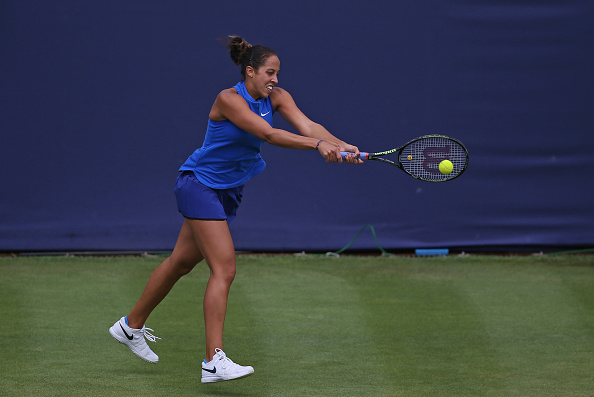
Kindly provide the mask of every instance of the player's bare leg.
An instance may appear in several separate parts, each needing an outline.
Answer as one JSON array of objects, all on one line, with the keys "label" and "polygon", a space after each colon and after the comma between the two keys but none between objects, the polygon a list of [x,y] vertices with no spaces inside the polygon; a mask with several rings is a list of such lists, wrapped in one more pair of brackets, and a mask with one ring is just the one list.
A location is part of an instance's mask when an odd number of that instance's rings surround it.
[{"label": "player's bare leg", "polygon": [[152,329],[144,327],[145,322],[150,314],[169,292],[175,283],[184,275],[191,271],[203,257],[196,244],[189,224],[183,223],[176,245],[172,253],[152,274],[140,298],[128,316],[124,316],[110,328],[110,334],[121,343],[125,345],[140,358],[151,363],[157,363],[159,358],[149,347],[145,340],[154,341],[159,338],[151,334]]},{"label": "player's bare leg", "polygon": [[187,274],[203,259],[203,255],[198,248],[191,228],[187,220],[182,225],[176,244],[172,253],[151,275],[143,292],[136,304],[128,315],[129,326],[133,328],[141,328],[145,323],[149,315],[154,309],[167,295],[178,280],[183,276]]},{"label": "player's bare leg", "polygon": [[207,285],[203,304],[206,336],[206,357],[209,362],[215,353],[216,348],[223,349],[223,331],[229,291],[236,273],[235,254],[232,238],[226,221],[186,220],[191,226],[196,243],[200,248],[210,269],[210,277]]},{"label": "player's bare leg", "polygon": [[227,222],[223,221],[212,221],[192,220],[189,221],[197,243],[210,269],[210,276],[207,286],[203,303],[205,324],[206,342],[206,359],[202,364],[202,382],[206,383],[237,379],[251,375],[254,371],[251,366],[240,366],[227,357],[223,350],[223,332],[229,291],[236,273],[235,250]]}]

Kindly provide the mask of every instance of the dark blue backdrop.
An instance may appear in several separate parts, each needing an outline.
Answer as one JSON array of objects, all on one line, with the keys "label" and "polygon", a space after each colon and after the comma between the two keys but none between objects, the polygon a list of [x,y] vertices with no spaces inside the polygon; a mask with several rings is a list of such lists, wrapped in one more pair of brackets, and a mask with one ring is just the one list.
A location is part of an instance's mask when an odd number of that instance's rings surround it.
[{"label": "dark blue backdrop", "polygon": [[[382,164],[371,163],[358,167],[326,163],[313,151],[288,150],[265,145],[263,153],[269,168],[246,186],[244,202],[232,230],[238,250],[334,250],[345,246],[366,223],[374,226],[381,245],[388,250],[427,247],[588,247],[594,245],[593,129],[594,11],[593,1],[465,1],[461,0],[375,1],[304,0],[296,2],[101,1],[56,0],[51,2],[4,0],[0,5],[0,199],[0,251],[81,250],[171,250],[181,223],[172,190],[179,165],[202,142],[208,112],[217,92],[236,83],[241,76],[216,38],[239,33],[255,44],[263,44],[278,50],[281,61],[280,85],[291,92],[304,112],[342,138],[368,151],[384,150],[426,133],[444,133],[464,141],[471,154],[470,168],[459,180],[443,184],[422,183]],[[376,248],[370,232],[358,238],[352,249]]]}]

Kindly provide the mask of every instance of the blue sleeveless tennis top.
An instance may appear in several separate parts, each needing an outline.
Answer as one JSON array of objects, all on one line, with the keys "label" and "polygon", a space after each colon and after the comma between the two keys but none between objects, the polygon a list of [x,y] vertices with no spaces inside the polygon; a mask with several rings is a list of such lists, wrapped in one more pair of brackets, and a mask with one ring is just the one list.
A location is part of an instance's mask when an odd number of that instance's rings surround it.
[{"label": "blue sleeveless tennis top", "polygon": [[[252,177],[262,172],[266,165],[260,154],[263,141],[257,137],[239,128],[228,120],[220,121],[213,121],[209,119],[206,134],[202,147],[196,150],[178,170],[183,171],[193,171],[199,181],[205,185],[215,189],[228,189],[243,185]],[[252,111],[262,117],[272,126],[273,109],[269,97],[255,101],[247,91],[243,81],[233,86],[246,101]]]}]

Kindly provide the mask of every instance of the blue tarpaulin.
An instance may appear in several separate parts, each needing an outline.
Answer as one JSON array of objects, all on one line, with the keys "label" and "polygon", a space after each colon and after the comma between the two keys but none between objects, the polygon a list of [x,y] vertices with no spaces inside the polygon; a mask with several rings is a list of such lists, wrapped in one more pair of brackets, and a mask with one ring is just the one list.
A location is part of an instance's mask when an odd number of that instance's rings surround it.
[{"label": "blue tarpaulin", "polygon": [[[218,39],[234,33],[277,50],[281,63],[279,85],[290,92],[303,112],[341,138],[370,152],[394,148],[419,135],[438,133],[453,136],[466,144],[470,153],[470,167],[463,176],[449,183],[422,183],[387,165],[369,162],[362,166],[326,164],[316,151],[289,150],[264,144],[263,153],[268,169],[247,184],[241,209],[231,227],[237,250],[279,251],[341,249],[365,225],[373,225],[380,245],[386,249],[502,247],[590,247],[594,245],[594,110],[594,23],[593,1],[466,1],[442,0],[354,2],[324,1],[277,2],[111,1],[94,3],[66,0],[47,2],[6,0],[0,8],[0,251],[129,250],[172,250],[182,219],[176,208],[173,187],[179,166],[202,143],[209,110],[219,90],[233,86],[242,77]],[[362,233],[352,249],[374,249],[377,245],[370,233]],[[292,130],[277,114],[274,126]]]}]

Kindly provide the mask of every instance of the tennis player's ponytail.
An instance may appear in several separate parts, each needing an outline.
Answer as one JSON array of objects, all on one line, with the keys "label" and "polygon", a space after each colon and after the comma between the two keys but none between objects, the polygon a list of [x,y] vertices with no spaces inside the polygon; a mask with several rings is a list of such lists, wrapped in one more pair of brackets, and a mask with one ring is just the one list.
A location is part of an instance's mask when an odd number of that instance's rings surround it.
[{"label": "tennis player's ponytail", "polygon": [[271,55],[277,55],[275,51],[269,48],[259,45],[252,45],[240,36],[230,36],[227,45],[231,57],[235,65],[241,66],[241,73],[244,79],[246,78],[246,67],[251,66],[256,70],[263,65]]}]

